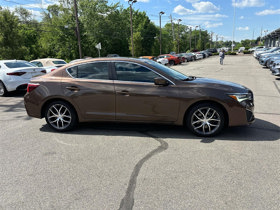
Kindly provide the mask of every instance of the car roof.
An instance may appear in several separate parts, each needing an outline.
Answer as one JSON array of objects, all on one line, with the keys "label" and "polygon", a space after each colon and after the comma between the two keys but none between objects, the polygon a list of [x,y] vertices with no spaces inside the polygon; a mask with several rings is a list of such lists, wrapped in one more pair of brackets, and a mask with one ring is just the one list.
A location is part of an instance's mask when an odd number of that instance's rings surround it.
[{"label": "car roof", "polygon": [[92,62],[97,61],[124,61],[131,62],[144,63],[145,59],[136,58],[120,57],[101,57],[99,58],[95,58],[87,59],[75,62],[68,64],[65,65],[65,67],[78,65],[79,64]]},{"label": "car roof", "polygon": [[29,62],[25,60],[17,60],[13,59],[15,60],[0,60],[0,62],[4,63],[5,62],[12,62],[12,61],[16,62],[20,61],[21,62]]},{"label": "car roof", "polygon": [[31,62],[40,62],[44,65],[42,66],[52,66],[55,65],[51,62],[56,61],[62,61],[66,62],[62,59],[52,58],[41,58],[43,59],[38,59],[30,61]]}]

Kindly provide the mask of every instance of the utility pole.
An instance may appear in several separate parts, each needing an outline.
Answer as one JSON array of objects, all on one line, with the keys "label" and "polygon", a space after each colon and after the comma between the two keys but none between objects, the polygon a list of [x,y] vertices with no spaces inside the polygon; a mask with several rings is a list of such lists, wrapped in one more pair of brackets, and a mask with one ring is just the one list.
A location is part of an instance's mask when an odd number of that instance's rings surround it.
[{"label": "utility pole", "polygon": [[130,16],[131,30],[131,41],[132,53],[132,57],[134,57],[134,51],[133,36],[133,29],[132,14],[132,7],[133,3],[135,3],[138,1],[136,0],[129,0],[128,3],[130,6]]},{"label": "utility pole", "polygon": [[79,53],[80,59],[82,58],[82,54],[81,43],[80,35],[79,24],[78,16],[77,7],[77,2],[78,1],[74,0],[74,8],[75,12],[76,26],[76,32],[78,41]]},{"label": "utility pole", "polygon": [[183,20],[179,19],[178,20],[178,40],[177,38],[178,50],[177,48],[178,52],[179,53],[180,53],[179,50],[180,36],[180,22]]},{"label": "utility pole", "polygon": [[162,53],[162,37],[161,24],[161,15],[165,14],[164,13],[162,10],[159,14],[160,24],[160,56]]},{"label": "utility pole", "polygon": [[173,42],[175,40],[174,29],[173,21],[172,16],[171,14],[170,16],[171,22],[172,30]]},{"label": "utility pole", "polygon": [[211,32],[210,35],[211,38],[210,43],[210,49],[211,47],[213,38],[213,34],[215,33]]},{"label": "utility pole", "polygon": [[199,40],[201,40],[201,28],[199,24]]}]

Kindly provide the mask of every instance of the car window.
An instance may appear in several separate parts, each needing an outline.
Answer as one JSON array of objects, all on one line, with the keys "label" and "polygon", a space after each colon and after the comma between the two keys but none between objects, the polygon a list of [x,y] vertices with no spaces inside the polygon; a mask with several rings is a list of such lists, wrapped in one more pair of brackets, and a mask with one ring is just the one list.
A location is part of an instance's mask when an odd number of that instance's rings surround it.
[{"label": "car window", "polygon": [[116,61],[115,66],[117,77],[118,80],[125,81],[145,82],[149,82],[154,83],[154,79],[158,77],[160,77],[156,73],[145,67],[135,64],[131,63],[117,62]]},{"label": "car window", "polygon": [[175,79],[181,80],[185,80],[189,78],[189,77],[177,71],[175,71],[175,70],[165,66],[153,61],[148,61],[150,60],[144,62],[148,64],[149,64],[154,67],[158,69],[171,77]]},{"label": "car window", "polygon": [[37,61],[32,61],[34,62],[29,62],[39,67],[43,67],[43,64],[41,62]]},{"label": "car window", "polygon": [[64,61],[51,61],[55,64],[66,64],[66,62]]},{"label": "car window", "polygon": [[33,67],[37,66],[33,64],[28,62],[18,61],[13,61],[11,62],[5,62],[4,64],[9,68],[14,68],[29,67]]},{"label": "car window", "polygon": [[108,63],[106,62],[98,62],[94,63],[89,63],[83,64],[76,66],[68,68],[67,70],[74,78],[93,79],[98,79],[107,80],[109,79],[108,72],[109,72],[108,67]]}]

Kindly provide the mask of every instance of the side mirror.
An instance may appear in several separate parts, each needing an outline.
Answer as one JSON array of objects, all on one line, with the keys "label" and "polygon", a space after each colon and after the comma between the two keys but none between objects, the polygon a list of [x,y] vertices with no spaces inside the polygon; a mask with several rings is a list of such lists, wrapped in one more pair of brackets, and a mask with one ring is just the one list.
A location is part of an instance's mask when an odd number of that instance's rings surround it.
[{"label": "side mirror", "polygon": [[169,81],[163,78],[159,77],[160,78],[156,78],[155,77],[154,82],[155,85],[164,86],[168,86],[169,85]]}]

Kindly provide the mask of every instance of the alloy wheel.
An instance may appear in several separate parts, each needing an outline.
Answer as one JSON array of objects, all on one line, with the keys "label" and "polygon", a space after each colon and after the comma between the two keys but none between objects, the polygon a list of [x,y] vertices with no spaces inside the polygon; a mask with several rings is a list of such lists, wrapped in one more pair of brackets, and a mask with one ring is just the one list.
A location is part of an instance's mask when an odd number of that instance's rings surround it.
[{"label": "alloy wheel", "polygon": [[215,133],[220,128],[221,124],[221,117],[219,113],[214,108],[208,107],[201,107],[194,111],[191,116],[191,124],[192,128],[197,134],[205,136],[209,136]]},{"label": "alloy wheel", "polygon": [[46,117],[49,124],[54,128],[58,130],[66,130],[70,125],[72,121],[72,117],[71,112],[65,105],[58,103],[59,104],[54,104],[48,108],[47,115]]}]

